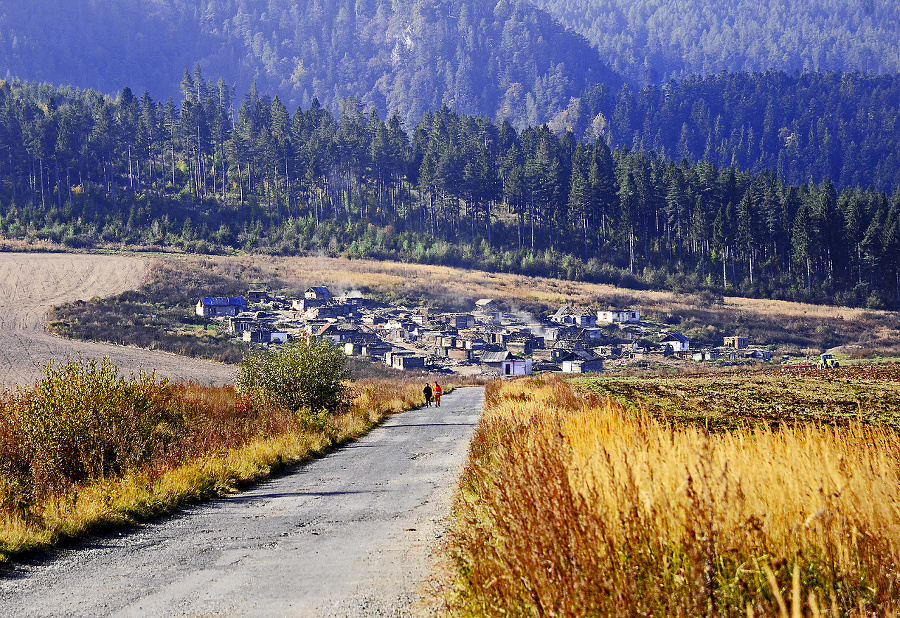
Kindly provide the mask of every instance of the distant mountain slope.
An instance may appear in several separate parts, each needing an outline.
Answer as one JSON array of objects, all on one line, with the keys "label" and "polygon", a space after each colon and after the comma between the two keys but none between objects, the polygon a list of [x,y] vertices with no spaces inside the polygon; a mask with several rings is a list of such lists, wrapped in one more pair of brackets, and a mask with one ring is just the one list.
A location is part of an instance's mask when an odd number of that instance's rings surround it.
[{"label": "distant mountain slope", "polygon": [[207,75],[221,76],[242,94],[256,80],[260,90],[279,95],[286,103],[309,105],[313,97],[335,108],[340,97],[358,97],[384,111],[397,109],[410,124],[425,111],[446,104],[464,113],[510,117],[517,125],[546,122],[591,82],[604,82],[615,92],[622,83],[584,38],[569,31],[527,2],[503,0],[486,4],[472,0],[409,1],[367,0],[216,0],[191,4],[183,0],[34,0],[28,3],[20,0],[0,6],[0,74],[115,92],[127,84],[135,92],[150,90],[158,96],[179,96],[178,83],[171,78],[199,62]]},{"label": "distant mountain slope", "polygon": [[882,74],[900,72],[900,4],[891,0],[669,0],[534,0],[537,5],[549,11],[565,25],[587,37],[621,74],[635,81],[661,83],[693,75],[737,71],[765,71],[772,69],[787,71],[862,71]]}]

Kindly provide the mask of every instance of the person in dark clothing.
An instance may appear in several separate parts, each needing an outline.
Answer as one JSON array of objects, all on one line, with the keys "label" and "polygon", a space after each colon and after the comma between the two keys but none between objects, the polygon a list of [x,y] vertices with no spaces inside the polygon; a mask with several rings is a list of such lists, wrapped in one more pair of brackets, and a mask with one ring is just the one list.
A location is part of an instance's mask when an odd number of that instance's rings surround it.
[{"label": "person in dark clothing", "polygon": [[423,389],[423,393],[426,401],[426,405],[429,407],[431,406],[432,396],[432,387],[427,383]]}]

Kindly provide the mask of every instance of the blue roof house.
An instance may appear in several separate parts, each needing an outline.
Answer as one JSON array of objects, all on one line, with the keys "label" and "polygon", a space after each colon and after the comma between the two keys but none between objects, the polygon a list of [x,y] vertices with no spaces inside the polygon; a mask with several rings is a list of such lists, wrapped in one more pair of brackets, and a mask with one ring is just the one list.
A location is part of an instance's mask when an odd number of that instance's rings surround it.
[{"label": "blue roof house", "polygon": [[248,308],[246,301],[241,295],[237,297],[205,297],[200,299],[196,306],[196,315],[204,317],[212,317],[235,316]]}]

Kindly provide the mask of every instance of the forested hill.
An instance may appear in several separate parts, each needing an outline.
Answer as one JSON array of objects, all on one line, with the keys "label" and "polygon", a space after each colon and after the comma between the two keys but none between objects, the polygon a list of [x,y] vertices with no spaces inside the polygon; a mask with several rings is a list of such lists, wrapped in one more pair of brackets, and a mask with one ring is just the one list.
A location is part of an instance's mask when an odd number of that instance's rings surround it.
[{"label": "forested hill", "polygon": [[343,101],[337,116],[320,105],[290,111],[279,98],[253,92],[242,102],[234,125],[230,122],[228,90],[188,74],[182,104],[156,102],[147,94],[137,98],[126,88],[114,99],[93,92],[0,82],[0,235],[0,239],[53,240],[71,246],[137,246],[212,252],[238,249],[286,254],[312,251],[363,257],[384,257],[647,286],[884,307],[900,307],[900,194],[853,188],[839,191],[829,182],[787,185],[770,173],[750,174],[736,167],[670,162],[646,151],[610,150],[605,141],[577,142],[570,133],[558,135],[545,126],[518,131],[509,124],[441,109],[425,113],[420,122],[405,131],[397,115],[384,119],[351,100]]},{"label": "forested hill", "polygon": [[0,70],[22,79],[116,92],[126,85],[137,93],[147,90],[162,98],[179,96],[179,78],[184,68],[200,64],[206,73],[223,77],[242,96],[255,80],[260,91],[278,95],[286,104],[308,106],[313,97],[335,108],[339,98],[353,96],[378,107],[382,114],[396,110],[411,127],[424,112],[446,104],[459,112],[509,118],[516,126],[545,123],[591,83],[603,83],[616,92],[622,83],[584,38],[568,31],[532,4],[516,0],[484,3],[474,0],[265,0],[211,0],[199,3],[180,0],[32,0],[3,3],[0,7]]},{"label": "forested hill", "polygon": [[[790,185],[830,180],[841,188],[858,186],[890,191],[900,188],[900,75],[875,76],[856,73],[806,73],[790,76],[780,71],[757,74],[735,73],[688,79],[661,87],[647,86],[636,93],[626,86],[617,95],[605,135],[616,146],[648,150],[674,160],[703,161],[723,166],[733,165],[751,171],[773,170]],[[605,114],[610,104],[595,109],[586,104],[582,115],[590,120],[597,111]]]},{"label": "forested hill", "polygon": [[569,27],[586,36],[612,64],[614,68],[633,82],[663,84],[671,80],[723,72],[765,72],[769,70],[820,72],[830,71],[887,74],[900,72],[900,4],[892,0],[661,0],[535,0],[536,4],[547,10]]}]

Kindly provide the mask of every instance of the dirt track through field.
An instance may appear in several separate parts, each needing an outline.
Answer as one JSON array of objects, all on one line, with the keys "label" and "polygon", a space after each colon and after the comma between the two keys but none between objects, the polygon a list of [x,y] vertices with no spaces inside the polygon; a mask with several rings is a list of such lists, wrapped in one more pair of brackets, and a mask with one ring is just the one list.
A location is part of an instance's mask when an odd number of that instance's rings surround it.
[{"label": "dirt track through field", "polygon": [[107,355],[127,375],[143,370],[147,372],[156,370],[159,376],[177,380],[192,380],[205,384],[231,383],[234,369],[223,364],[187,358],[168,353],[107,344],[66,340],[49,333],[46,326],[47,311],[53,306],[71,301],[110,296],[139,287],[144,281],[149,263],[141,257],[106,255],[18,253],[0,253],[0,387],[29,384],[42,374],[39,366],[50,360],[61,362],[80,353],[84,358],[101,358]]},{"label": "dirt track through field", "polygon": [[430,554],[447,528],[452,491],[483,406],[483,388],[461,388],[444,397],[443,407],[418,409],[394,416],[360,440],[243,493],[185,509],[170,519],[87,541],[0,571],[0,607],[5,615],[23,616],[406,616],[430,613],[417,599],[430,570]]}]

